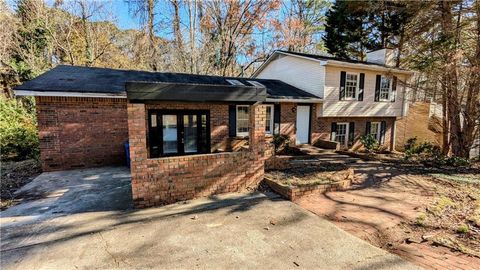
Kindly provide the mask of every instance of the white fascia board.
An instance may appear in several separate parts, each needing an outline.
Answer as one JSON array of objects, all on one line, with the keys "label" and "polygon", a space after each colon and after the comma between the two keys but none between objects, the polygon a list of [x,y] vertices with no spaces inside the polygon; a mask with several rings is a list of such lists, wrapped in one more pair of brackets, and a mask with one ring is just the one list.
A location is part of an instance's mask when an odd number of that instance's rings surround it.
[{"label": "white fascia board", "polygon": [[20,90],[14,90],[14,94],[17,96],[34,96],[57,97],[79,97],[102,98],[127,98],[126,94],[124,93],[120,94],[106,93],[95,93],[73,92],[68,92],[46,91],[42,91]]},{"label": "white fascia board", "polygon": [[266,102],[271,102],[290,103],[323,103],[324,100],[319,98],[301,99],[280,99],[270,98],[266,98]]},{"label": "white fascia board", "polygon": [[327,60],[329,61],[325,61],[324,65],[327,66],[341,67],[352,68],[358,68],[368,70],[380,71],[394,73],[400,74],[413,75],[413,71],[404,70],[393,68],[384,67],[372,65],[357,63],[349,63],[340,61],[332,60]]}]

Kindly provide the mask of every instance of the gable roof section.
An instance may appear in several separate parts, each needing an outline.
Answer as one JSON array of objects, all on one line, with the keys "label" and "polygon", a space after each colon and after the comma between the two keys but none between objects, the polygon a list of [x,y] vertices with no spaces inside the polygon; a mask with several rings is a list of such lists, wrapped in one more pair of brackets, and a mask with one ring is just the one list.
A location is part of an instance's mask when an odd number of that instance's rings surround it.
[{"label": "gable roof section", "polygon": [[372,69],[399,73],[412,74],[413,72],[404,69],[391,67],[381,64],[364,61],[345,59],[334,57],[330,55],[326,55],[314,54],[303,53],[281,50],[277,50],[272,53],[264,63],[256,70],[252,76],[253,77],[257,76],[277,55],[284,55],[301,58],[309,60],[318,61],[318,62],[322,61],[324,65],[341,66],[348,66],[353,68],[357,68]]},{"label": "gable roof section", "polygon": [[[244,78],[213,76],[178,73],[166,73],[130,70],[59,65],[34,79],[14,88],[16,95],[46,95],[53,96],[62,94],[62,96],[80,96],[78,95],[105,97],[126,97],[127,93],[126,86],[127,82],[139,82],[151,84],[168,84],[172,85],[176,84],[180,87],[198,85],[203,91],[208,92],[205,86],[212,85],[219,87],[223,86],[227,89],[242,88],[259,88],[258,82],[266,88],[266,94],[268,99],[284,99],[293,100],[297,99],[314,100],[318,101],[318,97],[279,80],[261,79]],[[237,80],[243,84],[234,86],[227,80]],[[257,81],[256,85],[248,82],[250,81]]]}]

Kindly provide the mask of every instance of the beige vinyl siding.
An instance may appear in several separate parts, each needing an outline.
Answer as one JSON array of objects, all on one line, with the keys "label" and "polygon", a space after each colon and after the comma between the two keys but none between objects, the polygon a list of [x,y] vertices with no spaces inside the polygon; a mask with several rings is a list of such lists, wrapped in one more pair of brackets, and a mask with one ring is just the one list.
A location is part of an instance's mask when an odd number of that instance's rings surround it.
[{"label": "beige vinyl siding", "polygon": [[324,91],[325,67],[320,65],[320,61],[314,61],[297,57],[287,56],[282,55],[276,59],[271,61],[255,78],[270,79],[277,79],[322,98],[324,97]]},{"label": "beige vinyl siding", "polygon": [[[340,67],[327,66],[325,68],[325,95],[321,116],[325,117],[344,116],[363,116],[361,117],[374,116],[401,117],[402,113],[404,93],[404,85],[403,87],[399,81],[397,84],[396,97],[395,102],[384,101],[378,102],[374,102],[376,77],[377,74],[385,75],[385,73],[360,69]],[[363,101],[349,100],[340,101],[339,97],[340,77],[341,71],[357,73],[365,73],[364,96]],[[397,74],[398,80],[405,81],[406,77],[402,74]]]}]

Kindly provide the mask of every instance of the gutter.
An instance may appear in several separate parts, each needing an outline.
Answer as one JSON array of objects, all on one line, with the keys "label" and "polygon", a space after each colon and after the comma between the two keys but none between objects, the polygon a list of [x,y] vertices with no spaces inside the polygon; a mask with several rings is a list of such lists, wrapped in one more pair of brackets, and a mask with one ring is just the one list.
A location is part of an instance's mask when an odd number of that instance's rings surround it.
[{"label": "gutter", "polygon": [[[124,93],[120,94],[106,93],[93,93],[71,92],[44,91],[19,90],[14,90],[14,94],[17,96],[33,96],[56,97],[79,97],[102,98],[127,98],[127,95]],[[300,103],[323,103],[324,100],[319,98],[301,99],[292,99],[270,98],[266,98],[265,102],[279,102],[283,103],[287,102]]]},{"label": "gutter", "polygon": [[14,94],[17,96],[33,96],[56,97],[79,97],[102,98],[127,98],[126,93],[114,94],[116,93],[96,93],[74,92],[69,92],[47,91],[42,91],[22,90],[14,90]]},{"label": "gutter", "polygon": [[293,103],[323,103],[324,100],[320,98],[301,99],[289,99],[271,98],[266,98],[266,102],[273,102],[288,103],[292,102]]}]

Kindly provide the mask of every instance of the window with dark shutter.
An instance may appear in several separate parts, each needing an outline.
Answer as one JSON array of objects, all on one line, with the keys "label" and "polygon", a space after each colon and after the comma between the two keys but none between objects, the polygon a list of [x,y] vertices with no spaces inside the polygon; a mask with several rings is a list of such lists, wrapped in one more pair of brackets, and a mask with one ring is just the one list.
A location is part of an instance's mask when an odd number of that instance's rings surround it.
[{"label": "window with dark shutter", "polygon": [[275,104],[274,107],[274,134],[280,134],[280,125],[281,117],[280,108],[281,108],[280,104]]},{"label": "window with dark shutter", "polygon": [[229,137],[236,137],[236,105],[229,105]]},{"label": "window with dark shutter", "polygon": [[355,138],[355,124],[354,122],[350,122],[349,125],[348,132],[349,130],[348,141],[349,146],[352,146],[354,142]]},{"label": "window with dark shutter", "polygon": [[397,82],[397,77],[395,76],[393,76],[392,86],[392,90],[391,94],[392,94],[391,98],[391,102],[395,102],[396,98]]},{"label": "window with dark shutter", "polygon": [[333,122],[331,124],[331,141],[336,141],[337,124],[338,123]]},{"label": "window with dark shutter", "polygon": [[369,135],[371,131],[371,122],[367,121],[366,124],[366,126],[365,135]]},{"label": "window with dark shutter", "polygon": [[346,77],[346,73],[345,71],[341,71],[340,78],[340,87],[339,96],[339,100],[345,100],[345,89]]},{"label": "window with dark shutter", "polygon": [[381,79],[381,75],[376,75],[375,93],[374,97],[374,101],[378,102],[379,100],[380,102],[380,91]]},{"label": "window with dark shutter", "polygon": [[382,121],[381,123],[380,130],[380,144],[384,144],[385,142],[386,125],[386,121]]},{"label": "window with dark shutter", "polygon": [[359,84],[359,88],[358,99],[359,101],[363,101],[364,93],[365,76],[365,74],[364,73],[360,73]]}]

